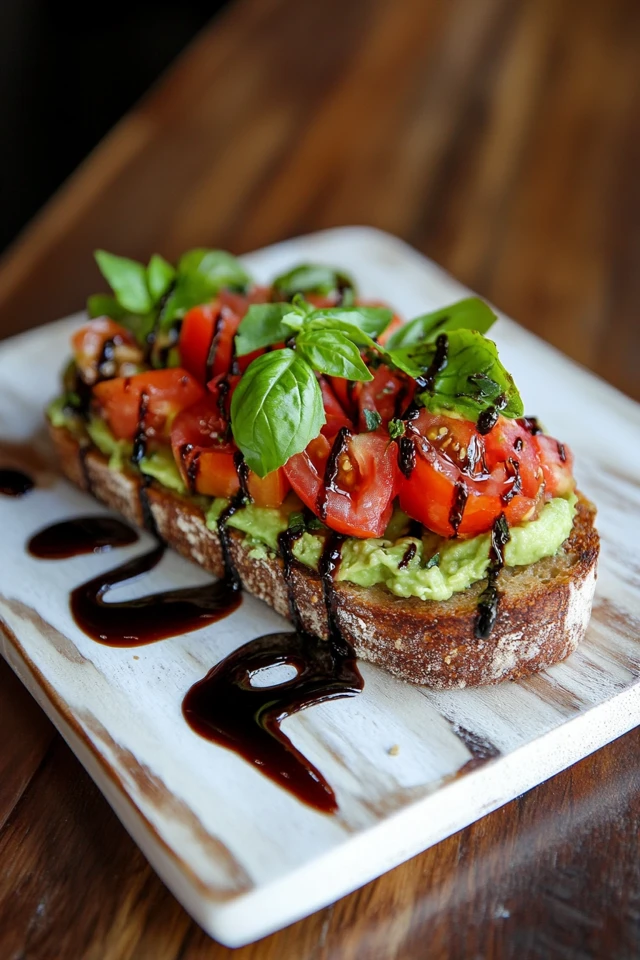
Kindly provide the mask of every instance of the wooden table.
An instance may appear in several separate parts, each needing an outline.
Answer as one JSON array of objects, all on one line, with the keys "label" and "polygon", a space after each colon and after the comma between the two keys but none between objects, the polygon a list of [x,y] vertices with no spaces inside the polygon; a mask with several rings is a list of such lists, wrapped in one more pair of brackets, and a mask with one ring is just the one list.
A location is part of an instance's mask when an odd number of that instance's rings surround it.
[{"label": "wooden table", "polygon": [[[636,398],[640,398],[640,52],[640,6],[636,0],[353,0],[240,0],[209,27],[144,101],[114,130],[8,252],[0,268],[0,330],[4,336],[74,311],[100,283],[90,255],[97,245],[144,259],[157,250],[171,258],[190,245],[215,245],[241,252],[296,234],[339,224],[368,223],[399,234],[529,327]],[[305,960],[309,958],[631,958],[640,952],[640,735],[636,730],[571,769],[331,907],[233,956]],[[0,957],[186,960],[231,956],[199,930],[155,876],[73,756],[6,666],[0,669]]]}]

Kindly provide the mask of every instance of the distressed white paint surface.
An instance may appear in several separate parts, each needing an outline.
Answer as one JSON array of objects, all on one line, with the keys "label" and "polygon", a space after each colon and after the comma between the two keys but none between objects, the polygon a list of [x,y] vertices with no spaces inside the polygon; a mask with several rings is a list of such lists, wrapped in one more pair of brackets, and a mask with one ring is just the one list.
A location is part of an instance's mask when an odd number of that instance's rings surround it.
[{"label": "distressed white paint surface", "polygon": [[[182,696],[213,664],[244,642],[282,625],[279,616],[249,596],[238,612],[209,628],[147,647],[117,650],[95,644],[75,627],[67,609],[69,588],[148,548],[148,538],[115,554],[48,563],[30,558],[23,547],[31,533],[50,522],[103,509],[54,474],[41,475],[42,484],[24,500],[0,499],[0,616],[16,639],[0,638],[2,652],[64,734],[159,873],[185,906],[211,934],[229,945],[241,945],[292,922],[357,887],[547,778],[640,722],[640,407],[507,319],[501,318],[494,335],[531,412],[575,450],[580,488],[598,504],[602,551],[594,614],[586,641],[568,661],[526,681],[489,688],[436,693],[402,683],[368,664],[361,665],[366,687],[361,697],[319,705],[285,722],[286,733],[335,788],[340,814],[328,818],[304,806],[234,754],[198,738],[181,720]],[[367,228],[344,228],[284,243],[245,258],[258,280],[265,280],[297,261],[312,259],[341,265],[354,273],[364,294],[389,300],[407,317],[450,302],[468,292],[431,263],[394,238]],[[80,315],[0,344],[0,438],[3,442],[27,439],[46,452],[41,408],[58,390],[58,374],[68,353],[69,332],[83,320]],[[208,575],[172,554],[139,585],[121,590],[120,595],[206,581]],[[472,758],[459,729],[492,743],[502,755],[456,778],[456,773]]]}]

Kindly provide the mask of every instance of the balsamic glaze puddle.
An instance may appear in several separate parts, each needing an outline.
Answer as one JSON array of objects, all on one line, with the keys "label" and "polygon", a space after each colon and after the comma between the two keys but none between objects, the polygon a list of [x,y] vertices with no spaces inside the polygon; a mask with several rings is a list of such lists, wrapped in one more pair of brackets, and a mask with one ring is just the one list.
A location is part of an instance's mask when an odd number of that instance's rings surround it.
[{"label": "balsamic glaze puddle", "polygon": [[134,529],[119,519],[106,516],[85,516],[57,523],[43,529],[29,540],[27,547],[28,551],[32,556],[43,559],[63,559],[90,553],[100,553],[118,547],[129,545],[138,540],[138,535]]},{"label": "balsamic glaze puddle", "polygon": [[[183,702],[183,714],[190,727],[201,736],[234,750],[281,786],[295,794],[299,799],[323,812],[332,813],[338,808],[334,792],[320,772],[296,749],[279,726],[285,718],[307,707],[333,699],[354,696],[362,690],[362,682],[353,653],[347,646],[328,642],[303,632],[272,633],[252,640],[227,657],[189,690]],[[290,664],[298,674],[289,680],[269,686],[252,686],[251,679],[257,672],[279,664]]]},{"label": "balsamic glaze puddle", "polygon": [[164,544],[158,544],[150,551],[88,581],[72,591],[70,601],[71,611],[78,626],[95,641],[114,647],[129,647],[143,645],[195,630],[226,616],[238,607],[241,598],[239,591],[225,579],[198,587],[179,588],[121,602],[105,602],[105,596],[115,587],[127,583],[152,570],[159,562],[165,551]]},{"label": "balsamic glaze puddle", "polygon": [[31,491],[34,487],[35,483],[31,477],[23,471],[13,468],[2,468],[0,471],[0,495],[15,497],[22,497]]}]

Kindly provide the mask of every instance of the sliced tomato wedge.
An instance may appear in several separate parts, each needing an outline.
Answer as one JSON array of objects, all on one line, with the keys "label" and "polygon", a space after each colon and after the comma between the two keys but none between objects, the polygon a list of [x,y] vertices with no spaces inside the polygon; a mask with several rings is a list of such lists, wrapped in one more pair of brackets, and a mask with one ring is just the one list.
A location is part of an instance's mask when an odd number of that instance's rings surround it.
[{"label": "sliced tomato wedge", "polygon": [[382,365],[373,371],[374,376],[372,381],[361,383],[357,400],[358,404],[360,429],[364,431],[368,428],[365,416],[365,410],[378,413],[385,426],[390,420],[401,415],[410,403],[415,389],[415,382],[395,371],[390,370],[387,366]]},{"label": "sliced tomato wedge", "polygon": [[98,383],[93,389],[93,394],[112,432],[119,439],[133,440],[141,427],[148,438],[161,439],[168,437],[168,430],[175,416],[182,410],[199,400],[204,394],[204,390],[186,370],[179,368],[149,371],[129,377],[120,377]]},{"label": "sliced tomato wedge", "polygon": [[391,516],[398,478],[396,450],[387,437],[373,433],[355,435],[348,439],[338,459],[335,479],[328,490],[325,486],[325,475],[332,444],[325,436],[321,435],[310,443],[305,451],[290,458],[284,469],[292,488],[302,501],[332,529],[343,534],[364,538],[382,536]]},{"label": "sliced tomato wedge", "polygon": [[321,387],[326,422],[321,431],[328,439],[334,437],[342,427],[352,428],[352,421],[347,417],[343,408],[336,396],[328,378],[322,376],[318,379]]},{"label": "sliced tomato wedge", "polygon": [[179,347],[182,365],[201,383],[219,374],[225,373],[230,370],[233,354],[233,342],[241,317],[218,299],[210,304],[195,307],[188,311],[183,320],[180,334]]},{"label": "sliced tomato wedge", "polygon": [[101,317],[93,320],[81,328],[73,335],[71,343],[75,361],[82,380],[88,384],[95,384],[98,380],[111,377],[136,373],[143,360],[143,353],[131,332],[107,317]]},{"label": "sliced tomato wedge", "polygon": [[[237,449],[228,430],[215,397],[206,396],[194,405],[182,411],[174,420],[171,431],[171,443],[174,456],[185,482],[191,491],[209,496],[230,498],[241,488],[234,459]],[[280,507],[290,488],[282,468],[261,479],[250,470],[248,481],[249,492],[256,505],[266,507]]]},{"label": "sliced tomato wedge", "polygon": [[[183,320],[180,334],[179,347],[182,366],[204,384],[206,380],[231,371],[234,351],[234,339],[239,325],[251,304],[268,301],[269,292],[267,288],[257,287],[247,296],[224,290],[210,303],[195,307],[188,311]],[[239,371],[245,370],[254,355],[239,360]]]},{"label": "sliced tomato wedge", "polygon": [[540,433],[532,437],[538,452],[544,477],[545,488],[544,495],[546,500],[559,496],[565,496],[576,488],[572,470],[574,458],[570,448],[546,434]]},{"label": "sliced tomato wedge", "polygon": [[516,424],[501,417],[488,436],[481,436],[472,422],[433,414],[423,410],[417,419],[408,424],[406,438],[413,443],[415,451],[415,467],[400,481],[400,504],[402,509],[429,529],[443,536],[471,537],[489,530],[500,513],[504,512],[509,524],[513,525],[534,517],[543,491],[539,457],[531,437]]}]

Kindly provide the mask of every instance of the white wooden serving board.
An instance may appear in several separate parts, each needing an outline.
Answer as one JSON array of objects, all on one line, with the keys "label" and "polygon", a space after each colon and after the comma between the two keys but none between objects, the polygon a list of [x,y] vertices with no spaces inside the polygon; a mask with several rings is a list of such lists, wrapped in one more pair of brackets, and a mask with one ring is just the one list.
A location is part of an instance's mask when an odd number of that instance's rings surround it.
[{"label": "white wooden serving board", "polygon": [[[229,946],[244,945],[324,906],[491,811],[640,723],[640,407],[507,319],[502,318],[494,331],[506,366],[514,374],[530,414],[538,415],[553,434],[572,445],[580,487],[597,503],[602,552],[595,606],[587,640],[568,661],[524,682],[437,694],[396,680],[379,669],[362,663],[363,695],[317,706],[286,720],[284,728],[296,746],[319,768],[336,792],[340,812],[332,817],[308,808],[233,753],[196,736],[181,718],[181,700],[190,686],[239,644],[282,626],[279,616],[249,596],[232,616],[205,629],[146,647],[116,650],[94,643],[76,627],[68,612],[68,589],[148,548],[146,534],[136,545],[108,554],[51,562],[30,559],[23,546],[34,531],[54,521],[104,509],[49,470],[39,473],[40,487],[21,500],[0,497],[0,650],[65,737],[166,884],[207,932]],[[468,294],[439,268],[396,239],[369,228],[342,228],[290,241],[247,256],[246,264],[262,282],[303,259],[344,266],[355,275],[365,296],[386,299],[408,318]],[[11,444],[27,440],[46,455],[41,409],[57,393],[59,372],[68,352],[69,333],[84,319],[78,315],[0,344],[0,460],[11,461]],[[208,575],[174,555],[167,555],[158,569],[119,596],[206,581]],[[467,730],[498,755],[457,775],[472,758]]]}]

